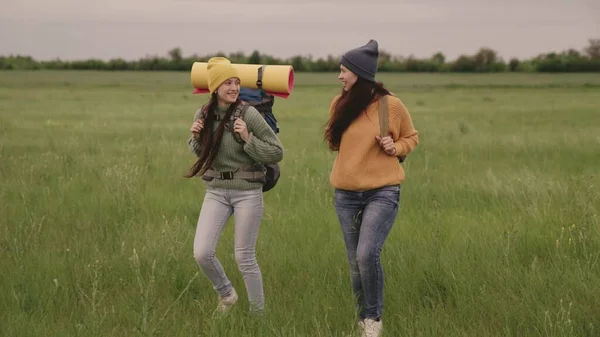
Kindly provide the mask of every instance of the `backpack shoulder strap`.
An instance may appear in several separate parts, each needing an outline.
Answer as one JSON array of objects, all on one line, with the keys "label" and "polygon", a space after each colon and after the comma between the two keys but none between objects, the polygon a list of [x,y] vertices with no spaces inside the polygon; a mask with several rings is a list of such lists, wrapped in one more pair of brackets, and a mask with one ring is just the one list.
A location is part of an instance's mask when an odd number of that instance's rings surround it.
[{"label": "backpack shoulder strap", "polygon": [[[235,118],[239,118],[243,120],[244,116],[245,113],[250,106],[247,102],[241,102],[235,109],[232,115],[232,118],[231,122],[233,123],[235,120]],[[233,132],[234,139],[239,143],[243,143],[243,141],[238,133]]]},{"label": "backpack shoulder strap", "polygon": [[251,105],[246,102],[242,101],[235,109],[232,115],[232,120],[234,120],[239,117],[241,119],[243,119],[245,113],[250,106]]},{"label": "backpack shoulder strap", "polygon": [[[387,99],[387,95],[384,95],[379,98],[378,104],[379,106],[379,117],[380,131],[380,135],[382,138],[388,135],[388,129],[389,113]],[[401,156],[397,159],[401,163],[405,162],[406,156]]]},{"label": "backpack shoulder strap", "polygon": [[380,135],[382,138],[386,136],[388,136],[388,129],[389,131],[388,122],[388,112],[387,95],[381,95],[378,101],[379,120],[380,128]]},{"label": "backpack shoulder strap", "polygon": [[199,110],[199,119],[205,120],[208,112],[208,103],[203,105],[202,106]]}]

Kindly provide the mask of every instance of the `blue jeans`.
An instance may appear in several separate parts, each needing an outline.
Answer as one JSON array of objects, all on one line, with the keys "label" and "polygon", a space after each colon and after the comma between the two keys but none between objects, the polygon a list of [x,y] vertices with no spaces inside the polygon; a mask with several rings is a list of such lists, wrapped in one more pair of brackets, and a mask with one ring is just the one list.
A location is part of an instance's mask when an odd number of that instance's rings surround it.
[{"label": "blue jeans", "polygon": [[264,306],[264,299],[262,275],[254,253],[264,209],[262,188],[247,190],[231,190],[207,187],[206,193],[198,220],[194,242],[194,257],[201,269],[211,282],[215,291],[221,296],[226,296],[232,291],[232,285],[215,253],[218,242],[225,225],[230,217],[234,216],[235,224],[234,238],[235,250],[235,259],[244,280],[250,305],[252,310],[262,310]]},{"label": "blue jeans", "polygon": [[343,233],[349,266],[353,293],[355,297],[357,307],[361,319],[367,318],[380,319],[383,311],[383,294],[384,278],[383,269],[380,260],[380,253],[384,243],[395,221],[399,206],[400,194],[400,186],[387,186],[380,188],[363,192],[350,191],[335,189],[335,208]]}]

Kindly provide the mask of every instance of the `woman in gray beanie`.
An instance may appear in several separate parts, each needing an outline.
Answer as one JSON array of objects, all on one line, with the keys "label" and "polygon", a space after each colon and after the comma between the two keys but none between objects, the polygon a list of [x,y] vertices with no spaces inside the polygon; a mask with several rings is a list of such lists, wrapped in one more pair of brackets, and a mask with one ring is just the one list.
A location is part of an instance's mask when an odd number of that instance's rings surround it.
[{"label": "woman in gray beanie", "polygon": [[[377,41],[371,40],[365,45],[348,51],[341,58],[339,79],[344,87],[341,94],[335,96],[330,104],[329,119],[325,131],[325,138],[330,149],[338,152],[330,175],[330,182],[334,189],[335,208],[342,231],[349,265],[352,287],[360,317],[359,324],[364,336],[379,336],[382,326],[384,274],[380,260],[380,251],[395,221],[399,206],[401,185],[405,178],[405,172],[401,163],[406,155],[412,152],[419,143],[418,133],[414,127],[409,113],[403,103],[375,80],[379,54]],[[380,125],[379,116],[380,104],[389,117]]]}]

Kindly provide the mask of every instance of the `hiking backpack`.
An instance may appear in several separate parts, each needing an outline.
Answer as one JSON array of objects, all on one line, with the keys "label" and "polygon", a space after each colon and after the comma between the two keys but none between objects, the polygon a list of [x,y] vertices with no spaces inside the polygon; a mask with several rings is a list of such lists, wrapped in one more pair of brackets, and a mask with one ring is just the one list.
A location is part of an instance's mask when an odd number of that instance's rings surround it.
[{"label": "hiking backpack", "polygon": [[[276,135],[280,132],[277,124],[277,120],[274,115],[272,108],[274,104],[274,96],[267,93],[259,87],[258,89],[240,88],[239,99],[243,102],[235,110],[233,114],[234,121],[238,117],[242,119],[247,107],[252,106],[260,113]],[[280,176],[280,169],[278,163],[263,165],[266,171],[265,174],[266,181],[262,188],[264,192],[268,191],[276,185]],[[243,142],[239,134],[233,133],[235,140],[239,143]]]}]

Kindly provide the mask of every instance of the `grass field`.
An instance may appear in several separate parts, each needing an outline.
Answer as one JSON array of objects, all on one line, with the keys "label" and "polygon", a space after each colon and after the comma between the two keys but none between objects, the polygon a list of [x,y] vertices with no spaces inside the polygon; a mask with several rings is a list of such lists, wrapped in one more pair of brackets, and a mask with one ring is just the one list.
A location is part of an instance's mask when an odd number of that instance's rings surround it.
[{"label": "grass field", "polygon": [[[0,324],[2,336],[350,336],[357,330],[343,242],[332,204],[332,190],[327,179],[334,158],[321,139],[330,99],[340,90],[335,74],[298,74],[296,89],[288,100],[278,99],[275,106],[285,150],[280,185],[265,195],[266,210],[256,251],[264,279],[267,313],[261,321],[248,315],[244,286],[233,257],[233,222],[224,231],[217,253],[240,295],[240,302],[228,317],[219,319],[211,317],[218,298],[192,258],[192,240],[203,194],[202,180],[181,177],[194,160],[186,145],[194,112],[206,97],[191,95],[188,73],[6,72],[0,73]],[[382,254],[385,276],[384,336],[474,336],[599,336],[600,332],[600,80],[599,74],[561,75],[525,74],[466,75],[444,74],[382,74],[381,80],[404,101],[420,134],[420,145],[404,164],[408,176],[402,188],[400,213]]]}]

